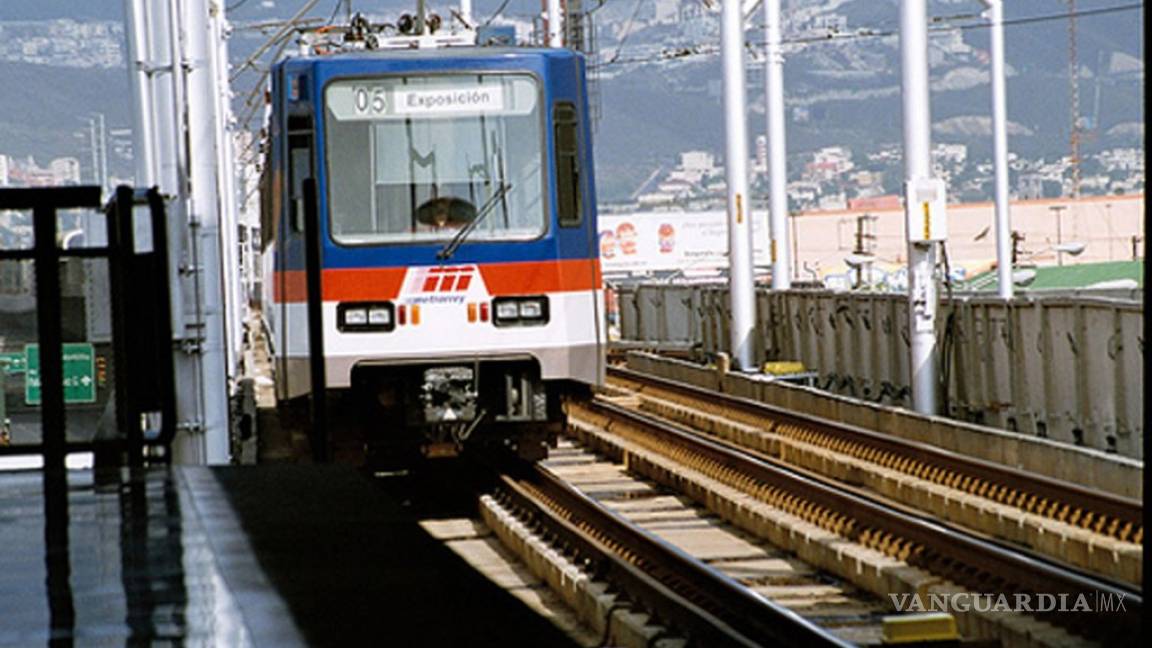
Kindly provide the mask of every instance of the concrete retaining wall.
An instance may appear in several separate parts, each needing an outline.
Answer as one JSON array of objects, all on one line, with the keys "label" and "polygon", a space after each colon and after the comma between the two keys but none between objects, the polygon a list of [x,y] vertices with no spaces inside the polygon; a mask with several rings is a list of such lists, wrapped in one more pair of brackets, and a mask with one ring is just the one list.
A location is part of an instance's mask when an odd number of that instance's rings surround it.
[{"label": "concrete retaining wall", "polygon": [[[947,402],[942,410],[951,418],[1140,459],[1143,452],[1143,292],[1136,290],[1115,292],[1109,295],[1071,293],[1022,296],[1008,303],[994,297],[965,295],[942,300],[938,325],[943,371],[947,372]],[[755,349],[759,361],[796,360],[819,375],[818,385],[828,391],[876,403],[910,408],[907,297],[898,294],[815,291],[761,292],[757,294],[759,318]],[[627,343],[694,347],[705,358],[728,349],[730,315],[726,287],[708,286],[644,285],[621,287],[618,292],[621,339]]]}]

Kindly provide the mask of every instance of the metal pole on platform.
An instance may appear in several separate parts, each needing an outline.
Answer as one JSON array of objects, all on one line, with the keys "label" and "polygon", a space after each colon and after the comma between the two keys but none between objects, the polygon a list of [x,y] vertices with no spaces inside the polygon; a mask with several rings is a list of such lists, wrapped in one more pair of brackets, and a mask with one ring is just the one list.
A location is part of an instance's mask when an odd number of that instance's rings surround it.
[{"label": "metal pole on platform", "polygon": [[[934,275],[936,248],[928,233],[930,203],[944,198],[938,195],[923,201],[920,194],[932,183],[930,157],[930,115],[926,0],[903,0],[900,4],[900,28],[904,153],[906,180],[905,203],[908,245],[910,367],[913,407],[920,413],[935,414],[937,410],[938,359],[935,326],[938,298]],[[924,237],[913,231],[912,224],[918,222],[920,209],[924,210]]]},{"label": "metal pole on platform", "polygon": [[473,27],[472,18],[472,0],[460,0],[460,6],[459,13],[461,18],[468,26]]},{"label": "metal pole on platform", "polygon": [[744,71],[744,46],[742,8],[739,0],[723,0],[721,34],[726,142],[727,203],[729,239],[729,293],[731,309],[731,353],[734,364],[742,371],[754,370],[753,346],[756,314],[753,279],[750,213],[748,196],[746,103]]},{"label": "metal pole on platform", "polygon": [[1012,278],[1010,209],[1009,200],[1007,139],[1007,116],[1004,59],[1003,0],[982,0],[989,8],[988,16],[991,28],[991,84],[995,179],[995,223],[999,296],[1004,299],[1013,299],[1014,287]]},{"label": "metal pole on platform", "polygon": [[188,222],[192,232],[192,244],[198,264],[190,270],[199,274],[198,289],[194,297],[197,303],[198,327],[194,332],[198,337],[194,350],[199,356],[201,385],[203,450],[201,463],[220,464],[229,462],[229,418],[226,321],[228,316],[223,285],[223,265],[221,251],[222,210],[218,186],[217,130],[222,127],[216,101],[217,92],[209,19],[208,0],[181,0],[179,17],[184,41],[182,66],[186,79],[186,105],[190,202]]},{"label": "metal pole on platform", "polygon": [[788,211],[785,124],[785,111],[783,95],[783,58],[781,32],[781,0],[764,0],[767,68],[766,77],[766,103],[769,187],[770,230],[770,252],[772,263],[772,289],[777,290],[788,290],[791,285],[791,263],[787,222]]}]

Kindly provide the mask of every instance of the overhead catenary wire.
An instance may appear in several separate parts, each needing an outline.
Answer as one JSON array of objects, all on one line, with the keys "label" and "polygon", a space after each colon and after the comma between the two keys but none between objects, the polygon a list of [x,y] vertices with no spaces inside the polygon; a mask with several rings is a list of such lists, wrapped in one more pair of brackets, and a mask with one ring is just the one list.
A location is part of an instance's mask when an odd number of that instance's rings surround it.
[{"label": "overhead catenary wire", "polygon": [[[590,70],[617,65],[648,63],[692,57],[719,54],[719,47],[711,44],[691,44],[677,47],[654,55],[612,60],[590,65]],[[783,45],[800,45],[877,38],[890,38],[900,35],[897,29],[862,28],[849,32],[830,31],[824,34],[786,38],[781,41]],[[1065,12],[1016,18],[1003,21],[1004,26],[1016,26],[1115,13],[1143,9],[1143,3],[1127,3],[1127,4]],[[928,32],[943,32],[957,30],[977,30],[990,28],[986,22],[976,22],[965,24],[941,24],[949,21],[973,19],[975,14],[958,14],[931,18],[936,25],[928,28]],[[750,46],[760,48],[765,46],[764,41],[749,41]]]},{"label": "overhead catenary wire", "polygon": [[632,35],[632,26],[642,4],[644,0],[635,0],[633,10],[624,28],[616,49],[613,55],[606,63],[611,63],[617,60],[627,40]]},{"label": "overhead catenary wire", "polygon": [[478,29],[486,27],[491,24],[496,17],[500,16],[509,3],[509,0],[503,0],[503,1],[484,23],[479,26]]},{"label": "overhead catenary wire", "polygon": [[351,15],[351,0],[336,0],[336,3],[332,13],[327,22],[328,26],[333,24],[339,11],[341,6],[346,6],[346,21],[350,21]]},{"label": "overhead catenary wire", "polygon": [[263,54],[283,38],[290,34],[307,12],[317,4],[319,0],[306,0],[303,6],[270,38],[263,44],[240,65],[236,69],[230,77],[229,81],[235,81],[238,76],[258,61]]}]

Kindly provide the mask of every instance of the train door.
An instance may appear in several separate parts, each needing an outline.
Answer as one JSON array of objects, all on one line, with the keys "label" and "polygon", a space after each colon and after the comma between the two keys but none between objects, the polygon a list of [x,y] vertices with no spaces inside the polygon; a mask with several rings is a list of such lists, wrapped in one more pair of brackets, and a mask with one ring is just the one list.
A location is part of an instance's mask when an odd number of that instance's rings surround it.
[{"label": "train door", "polygon": [[314,135],[311,113],[291,114],[286,109],[285,132],[282,162],[284,170],[281,190],[286,199],[282,202],[281,233],[277,243],[280,248],[278,273],[281,283],[280,319],[282,323],[278,344],[283,366],[278,368],[283,377],[284,397],[290,399],[305,395],[310,391],[308,367],[308,329],[305,293],[305,210],[304,181],[314,177]]}]

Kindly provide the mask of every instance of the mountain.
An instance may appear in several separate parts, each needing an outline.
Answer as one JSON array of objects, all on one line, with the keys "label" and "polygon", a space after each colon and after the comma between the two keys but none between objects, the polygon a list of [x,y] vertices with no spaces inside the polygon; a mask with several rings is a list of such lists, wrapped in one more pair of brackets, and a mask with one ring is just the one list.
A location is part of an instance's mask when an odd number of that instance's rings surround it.
[{"label": "mountain", "polygon": [[124,0],[6,0],[0,3],[0,23],[8,21],[29,21],[52,20],[63,18],[69,18],[80,21],[95,20],[108,20],[123,21]]},{"label": "mountain", "polygon": [[[598,4],[584,0],[596,33],[597,50],[590,58],[593,99],[597,105],[596,160],[602,199],[628,197],[657,167],[673,165],[679,152],[702,148],[722,158],[724,128],[721,109],[718,0],[628,0]],[[821,147],[842,144],[858,155],[900,142],[899,0],[785,0],[785,90],[788,113],[788,148],[793,161]],[[128,127],[131,119],[127,70],[107,67],[74,68],[0,59],[0,88],[19,90],[0,92],[0,152],[18,156],[86,156],[74,132],[85,127],[91,112],[105,112],[110,128]],[[1053,0],[1015,0],[1007,3],[1008,112],[1012,125],[1011,150],[1021,156],[1055,158],[1067,154],[1070,126],[1066,3]],[[1120,0],[1080,0],[1077,38],[1084,152],[1120,146],[1143,147],[1143,9],[1093,13],[1119,4]],[[928,11],[934,20],[931,40],[933,141],[968,144],[970,157],[978,160],[989,155],[988,31],[978,16],[984,5],[976,0],[931,0]],[[35,2],[0,2],[0,51],[4,45],[6,22],[70,19],[77,22],[122,21],[122,0],[39,0]],[[230,56],[237,67],[269,37],[271,30],[255,28],[258,23],[287,19],[305,0],[228,0],[234,28]],[[761,14],[750,20],[748,73],[749,133],[751,138],[764,131]],[[237,114],[244,115],[244,105],[264,70],[262,66],[239,73],[234,88]],[[414,6],[408,0],[354,1],[352,6],[386,18]],[[539,11],[538,1],[514,0],[503,13],[523,22]],[[322,21],[344,14],[344,2],[322,0],[308,15]],[[487,0],[474,13],[484,19],[501,3]]]},{"label": "mountain", "polygon": [[[674,0],[656,0],[654,9],[639,11],[627,30],[632,3],[616,3],[597,15],[600,69],[599,98],[603,115],[597,140],[597,168],[610,170],[601,185],[603,199],[627,197],[644,180],[656,163],[672,164],[678,152],[695,147],[723,155],[718,14],[697,9],[700,3],[675,3]],[[795,155],[832,145],[847,146],[860,153],[901,141],[898,0],[785,1],[785,101],[788,112],[789,153]],[[1070,129],[1067,4],[1049,0],[1017,0],[1006,4],[1006,59],[1011,73],[1007,83],[1012,152],[1028,157],[1058,157],[1067,154]],[[1116,146],[1143,146],[1143,10],[1083,15],[1076,21],[1083,150],[1087,152]],[[978,14],[982,3],[965,0],[930,3],[930,16],[970,16],[936,23],[931,36],[933,142],[966,143],[971,156],[981,159],[991,154],[988,32]],[[748,58],[749,137],[764,132],[763,64]],[[1118,4],[1110,0],[1078,1],[1078,10],[1086,14]],[[662,58],[664,52],[701,51],[705,53],[674,58]],[[747,31],[756,56],[762,32]],[[661,6],[670,1],[680,9],[678,14]],[[949,25],[964,25],[963,29],[946,29]]]}]

